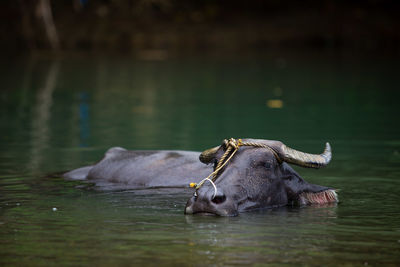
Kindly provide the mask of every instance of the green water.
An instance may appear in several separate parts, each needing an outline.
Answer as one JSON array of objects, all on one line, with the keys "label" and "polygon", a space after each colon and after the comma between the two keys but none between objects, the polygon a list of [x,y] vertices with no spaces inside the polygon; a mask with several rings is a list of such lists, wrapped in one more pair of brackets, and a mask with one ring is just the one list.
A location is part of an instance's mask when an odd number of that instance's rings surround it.
[{"label": "green water", "polygon": [[[72,57],[55,60],[37,59],[22,59],[0,63],[0,213],[0,265],[10,266],[21,265],[174,265],[203,266],[242,265],[371,266],[400,265],[400,149],[398,60],[335,54],[289,54],[281,52],[272,55],[237,57],[199,57],[179,58],[160,61],[144,61],[127,58]],[[201,150],[217,145],[226,137],[247,137],[279,140],[294,148],[313,153],[321,152],[326,141],[332,144],[333,160],[326,169],[318,170],[295,168],[309,182],[339,188],[340,205],[276,209],[245,213],[233,218],[182,215],[184,206],[191,190],[125,191],[112,191],[89,184],[64,180],[47,174],[72,169],[97,161],[110,146],[120,146],[132,149],[168,149]],[[276,108],[271,108],[269,100],[274,100]]]}]

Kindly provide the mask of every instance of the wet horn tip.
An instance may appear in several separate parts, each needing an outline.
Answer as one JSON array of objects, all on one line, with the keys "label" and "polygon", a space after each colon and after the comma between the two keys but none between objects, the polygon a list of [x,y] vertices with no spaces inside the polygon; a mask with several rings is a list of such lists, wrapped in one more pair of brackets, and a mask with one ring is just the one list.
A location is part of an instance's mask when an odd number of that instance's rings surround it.
[{"label": "wet horn tip", "polygon": [[284,145],[282,147],[283,156],[283,160],[289,163],[292,163],[303,167],[316,168],[320,168],[326,166],[331,160],[332,156],[331,145],[327,142],[324,149],[323,153],[319,154],[312,154],[299,151],[291,148]]},{"label": "wet horn tip", "polygon": [[325,163],[327,164],[331,161],[332,157],[332,152],[331,147],[329,143],[330,142],[326,142],[324,151],[321,155],[324,159],[325,157]]}]

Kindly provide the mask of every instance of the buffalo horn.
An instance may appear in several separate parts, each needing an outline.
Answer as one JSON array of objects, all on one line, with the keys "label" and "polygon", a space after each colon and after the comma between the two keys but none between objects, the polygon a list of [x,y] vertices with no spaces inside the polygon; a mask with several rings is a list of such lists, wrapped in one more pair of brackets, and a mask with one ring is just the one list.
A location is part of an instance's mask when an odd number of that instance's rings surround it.
[{"label": "buffalo horn", "polygon": [[219,148],[219,146],[212,148],[206,150],[201,153],[199,157],[200,161],[206,164],[207,164],[211,162],[215,159],[215,155]]},{"label": "buffalo horn", "polygon": [[318,155],[301,152],[286,146],[287,145],[282,145],[281,150],[282,148],[283,160],[286,162],[298,165],[303,167],[316,168],[320,168],[326,166],[330,162],[332,155],[330,144],[326,143],[325,149],[323,153]]}]

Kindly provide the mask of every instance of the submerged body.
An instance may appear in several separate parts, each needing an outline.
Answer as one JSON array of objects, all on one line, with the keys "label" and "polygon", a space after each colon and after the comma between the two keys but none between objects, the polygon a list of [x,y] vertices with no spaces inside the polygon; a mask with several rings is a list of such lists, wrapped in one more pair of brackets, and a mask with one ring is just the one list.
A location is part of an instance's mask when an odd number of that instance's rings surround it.
[{"label": "submerged body", "polygon": [[256,139],[225,140],[222,145],[202,152],[178,151],[130,151],[117,147],[109,149],[102,160],[93,165],[84,167],[65,173],[64,177],[68,179],[81,180],[89,180],[99,184],[107,183],[128,189],[171,187],[188,187],[191,182],[196,186],[194,194],[187,202],[185,209],[185,214],[205,213],[226,216],[234,216],[243,211],[289,205],[324,204],[338,201],[335,190],[331,188],[308,183],[297,174],[287,163],[291,163],[304,167],[319,168],[328,164],[331,158],[331,150],[328,142],[323,153],[319,155],[309,154],[289,148],[279,141],[275,141]]},{"label": "submerged body", "polygon": [[200,152],[182,151],[132,151],[117,147],[113,147],[106,152],[103,159],[94,165],[88,166],[73,170],[64,174],[64,178],[76,180],[90,180],[94,182],[105,183],[118,184],[127,188],[135,189],[161,187],[188,187],[190,182],[198,181],[208,175],[212,170],[212,166],[206,165],[199,161]]}]

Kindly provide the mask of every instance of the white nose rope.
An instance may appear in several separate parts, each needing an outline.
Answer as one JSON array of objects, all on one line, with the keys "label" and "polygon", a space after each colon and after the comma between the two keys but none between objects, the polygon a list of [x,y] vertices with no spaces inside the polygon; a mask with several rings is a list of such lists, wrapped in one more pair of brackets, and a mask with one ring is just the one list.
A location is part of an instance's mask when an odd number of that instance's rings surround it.
[{"label": "white nose rope", "polygon": [[203,185],[202,184],[206,181],[208,181],[213,185],[214,189],[214,193],[212,197],[213,200],[214,198],[217,194],[218,190],[217,192],[217,188],[214,182],[210,179],[208,178],[210,177],[207,177],[203,179],[199,184]]}]

